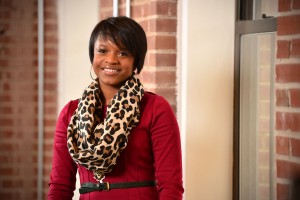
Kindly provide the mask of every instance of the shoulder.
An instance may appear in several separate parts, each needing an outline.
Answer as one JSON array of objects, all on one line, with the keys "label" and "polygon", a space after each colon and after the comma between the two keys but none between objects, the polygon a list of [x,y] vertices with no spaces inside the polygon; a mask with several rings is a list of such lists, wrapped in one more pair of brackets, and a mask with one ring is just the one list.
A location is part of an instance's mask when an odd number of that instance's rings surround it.
[{"label": "shoulder", "polygon": [[172,109],[170,104],[169,103],[163,96],[150,92],[145,92],[144,96],[142,100],[142,106],[141,106],[143,110],[150,110],[155,113],[160,112],[166,112],[172,114],[174,114],[173,109]]},{"label": "shoulder", "polygon": [[60,114],[59,118],[64,121],[68,122],[75,111],[77,109],[78,105],[78,100],[72,100],[68,102],[62,109],[60,113]]},{"label": "shoulder", "polygon": [[159,95],[151,92],[146,91],[148,92],[145,92],[143,99],[142,98],[142,103],[150,104],[155,105],[162,104],[162,105],[166,104],[164,105],[169,105],[168,101],[162,96]]},{"label": "shoulder", "polygon": [[73,113],[76,109],[77,109],[79,101],[78,98],[77,100],[73,100],[69,101],[68,105],[67,103],[69,111],[69,113],[70,111],[72,115]]},{"label": "shoulder", "polygon": [[76,109],[78,106],[78,100],[72,100],[70,101],[63,107],[61,112],[68,113],[74,114],[73,113]]}]

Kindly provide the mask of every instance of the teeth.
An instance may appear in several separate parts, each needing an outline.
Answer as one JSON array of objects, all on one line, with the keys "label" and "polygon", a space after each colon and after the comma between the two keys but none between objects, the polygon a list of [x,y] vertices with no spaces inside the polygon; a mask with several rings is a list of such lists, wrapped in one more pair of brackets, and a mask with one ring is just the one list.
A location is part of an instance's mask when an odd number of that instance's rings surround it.
[{"label": "teeth", "polygon": [[117,70],[105,68],[104,71],[111,72],[117,72]]}]

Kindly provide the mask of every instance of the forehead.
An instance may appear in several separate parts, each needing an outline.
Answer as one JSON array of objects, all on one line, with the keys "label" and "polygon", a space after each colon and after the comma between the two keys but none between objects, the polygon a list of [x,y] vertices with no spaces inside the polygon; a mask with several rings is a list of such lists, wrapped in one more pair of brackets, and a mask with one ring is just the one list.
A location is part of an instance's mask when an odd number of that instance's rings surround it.
[{"label": "forehead", "polygon": [[112,38],[108,36],[104,36],[106,37],[100,35],[96,40],[95,43],[95,47],[100,46],[98,45],[110,46],[116,48],[123,49],[127,49],[123,44],[121,41],[117,41]]}]

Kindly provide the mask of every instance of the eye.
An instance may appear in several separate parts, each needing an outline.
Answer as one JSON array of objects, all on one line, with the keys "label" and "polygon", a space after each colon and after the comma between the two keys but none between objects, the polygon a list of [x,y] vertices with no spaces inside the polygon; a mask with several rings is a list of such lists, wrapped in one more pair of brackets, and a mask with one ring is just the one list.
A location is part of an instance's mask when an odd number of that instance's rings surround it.
[{"label": "eye", "polygon": [[104,54],[108,51],[105,49],[100,48],[96,51],[101,54]]},{"label": "eye", "polygon": [[126,57],[130,55],[127,51],[121,51],[117,54],[121,57]]}]

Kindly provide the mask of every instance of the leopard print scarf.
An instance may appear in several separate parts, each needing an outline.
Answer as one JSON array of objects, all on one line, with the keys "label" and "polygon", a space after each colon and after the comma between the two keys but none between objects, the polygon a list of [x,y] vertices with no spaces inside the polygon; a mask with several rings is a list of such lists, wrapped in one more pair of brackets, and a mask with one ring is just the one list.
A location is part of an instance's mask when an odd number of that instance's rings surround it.
[{"label": "leopard print scarf", "polygon": [[102,180],[105,174],[111,172],[112,168],[116,165],[117,160],[122,150],[124,150],[128,142],[128,137],[132,128],[136,127],[139,121],[140,115],[140,103],[144,93],[143,87],[138,78],[133,74],[120,89],[110,102],[107,108],[106,117],[102,122],[100,119],[100,115],[102,115],[102,104],[100,97],[100,91],[98,80],[92,82],[84,92],[79,102],[77,110],[74,113],[69,124],[67,132],[67,143],[69,152],[74,161],[88,169],[93,171],[95,179]]}]

